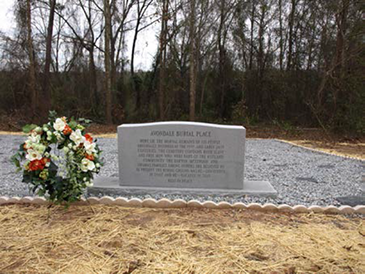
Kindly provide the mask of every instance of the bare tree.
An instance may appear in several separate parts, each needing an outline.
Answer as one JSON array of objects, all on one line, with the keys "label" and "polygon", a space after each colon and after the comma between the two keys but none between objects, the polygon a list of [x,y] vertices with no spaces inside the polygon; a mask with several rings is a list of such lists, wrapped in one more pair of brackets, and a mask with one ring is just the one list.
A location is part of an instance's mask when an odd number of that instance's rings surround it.
[{"label": "bare tree", "polygon": [[27,6],[26,11],[27,17],[26,15],[27,21],[27,43],[28,47],[29,63],[29,86],[31,93],[31,107],[33,116],[35,116],[38,105],[38,92],[36,74],[36,68],[34,55],[35,55],[33,46],[32,33],[32,19],[31,4],[31,0],[27,0]]},{"label": "bare tree", "polygon": [[104,0],[104,10],[105,26],[104,47],[105,45],[104,52],[105,75],[105,89],[106,107],[105,105],[106,120],[107,124],[112,124],[112,85],[111,62],[111,54],[110,56],[111,50],[110,46],[111,32],[111,13],[110,4],[109,0]]},{"label": "bare tree", "polygon": [[291,9],[289,18],[288,23],[289,27],[288,46],[287,66],[287,70],[290,70],[292,67],[293,50],[294,38],[293,36],[294,32],[294,24],[295,16],[298,0],[291,0]]},{"label": "bare tree", "polygon": [[160,42],[159,49],[160,67],[159,72],[159,90],[158,97],[159,113],[159,117],[162,121],[165,117],[165,107],[164,103],[165,89],[165,72],[166,68],[167,48],[167,37],[168,31],[167,26],[168,28],[169,13],[168,15],[169,7],[169,0],[162,0],[162,5],[161,24],[160,39],[159,37]]},{"label": "bare tree", "polygon": [[[136,24],[134,29],[134,33],[132,45],[131,56],[131,74],[133,78],[134,72],[134,68],[135,50],[138,36],[139,32],[140,32],[152,24],[150,23],[145,26],[141,27],[141,25],[142,21],[145,16],[146,12],[150,6],[152,4],[153,0],[141,0],[143,1],[138,0],[136,6],[137,4],[137,13]],[[151,22],[154,23],[154,22],[155,21]]]},{"label": "bare tree", "polygon": [[46,45],[46,51],[44,71],[43,87],[42,98],[43,103],[42,104],[42,111],[44,116],[46,116],[51,108],[51,103],[50,80],[50,67],[52,59],[52,49],[53,31],[54,19],[56,3],[56,0],[49,0],[49,8],[50,6],[49,14],[49,18],[47,30]]},{"label": "bare tree", "polygon": [[196,37],[195,32],[196,32],[195,19],[196,21],[195,14],[195,8],[196,10],[195,0],[190,0],[190,106],[189,117],[191,121],[195,121],[195,113],[196,91],[196,44],[195,46],[196,41]]},{"label": "bare tree", "polygon": [[137,11],[136,24],[134,29],[134,33],[132,45],[131,56],[131,65],[130,63],[132,81],[136,92],[136,103],[135,105],[137,110],[139,109],[141,101],[141,97],[139,83],[136,79],[134,73],[134,69],[135,51],[137,42],[138,34],[143,30],[150,26],[150,25],[154,23],[154,21],[151,22],[144,26],[141,26],[143,20],[148,9],[153,2],[153,0],[137,0]]}]

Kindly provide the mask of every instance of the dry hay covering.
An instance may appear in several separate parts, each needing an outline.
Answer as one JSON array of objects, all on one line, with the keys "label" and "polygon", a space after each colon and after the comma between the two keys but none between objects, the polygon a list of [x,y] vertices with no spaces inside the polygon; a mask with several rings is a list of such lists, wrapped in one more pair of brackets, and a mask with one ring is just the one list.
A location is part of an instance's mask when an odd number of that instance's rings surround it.
[{"label": "dry hay covering", "polygon": [[71,206],[67,211],[61,207],[53,207],[48,210],[47,206],[25,205],[0,206],[0,273],[197,273],[365,273],[365,227],[364,220],[357,216],[349,217],[336,215],[267,213],[248,210],[180,209],[161,209],[113,207],[104,205]]}]

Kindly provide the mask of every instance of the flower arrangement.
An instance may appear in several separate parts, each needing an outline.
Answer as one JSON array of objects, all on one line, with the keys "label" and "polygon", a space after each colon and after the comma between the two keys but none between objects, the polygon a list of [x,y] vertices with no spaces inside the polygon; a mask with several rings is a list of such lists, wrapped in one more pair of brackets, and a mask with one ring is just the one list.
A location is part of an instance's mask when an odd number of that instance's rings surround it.
[{"label": "flower arrangement", "polygon": [[32,192],[40,196],[44,196],[51,201],[57,203],[70,203],[79,200],[84,190],[87,186],[91,186],[94,174],[99,172],[102,165],[100,157],[101,151],[92,136],[85,132],[85,126],[91,121],[80,118],[76,121],[73,117],[69,120],[65,117],[56,118],[56,112],[50,112],[49,122],[41,127],[36,125],[27,125],[23,127],[23,131],[28,134],[27,140],[21,144],[17,152],[12,158],[13,163],[15,164],[19,171],[23,171],[23,182],[28,183]]}]

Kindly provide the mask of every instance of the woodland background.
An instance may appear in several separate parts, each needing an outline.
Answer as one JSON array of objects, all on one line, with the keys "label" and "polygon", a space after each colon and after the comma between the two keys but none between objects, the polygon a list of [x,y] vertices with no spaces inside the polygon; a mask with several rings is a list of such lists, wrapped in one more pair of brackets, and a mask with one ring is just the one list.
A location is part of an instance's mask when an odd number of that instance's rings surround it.
[{"label": "woodland background", "polygon": [[[185,120],[252,125],[263,123],[279,124],[283,126],[320,127],[335,131],[348,131],[365,134],[365,3],[359,0],[210,0],[16,0],[14,8],[16,20],[16,31],[10,35],[0,32],[0,115],[18,117],[26,122],[46,119],[49,110],[56,109],[61,115],[88,117],[99,123],[113,124],[166,120]],[[158,45],[153,62],[144,70],[135,70],[135,51],[138,39],[146,30],[155,32]],[[127,42],[125,38],[128,33],[134,37]]]}]

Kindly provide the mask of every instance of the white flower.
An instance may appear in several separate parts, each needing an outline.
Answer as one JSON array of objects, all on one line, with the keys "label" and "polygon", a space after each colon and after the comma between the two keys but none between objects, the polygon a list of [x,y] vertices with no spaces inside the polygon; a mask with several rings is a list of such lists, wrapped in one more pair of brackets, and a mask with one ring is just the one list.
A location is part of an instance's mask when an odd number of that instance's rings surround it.
[{"label": "white flower", "polygon": [[95,150],[96,145],[95,143],[91,143],[87,141],[84,144],[85,149],[87,154],[97,153],[96,152],[96,148]]},{"label": "white flower", "polygon": [[88,188],[89,187],[93,186],[93,182],[89,181],[86,181],[85,184]]},{"label": "white flower", "polygon": [[35,150],[31,149],[30,148],[27,152],[26,156],[26,160],[27,159],[31,161],[36,160],[41,160],[42,158],[42,154]]},{"label": "white flower", "polygon": [[58,132],[54,132],[54,134],[56,137],[58,142],[61,143],[64,139],[60,133]]},{"label": "white flower", "polygon": [[42,132],[42,128],[38,126],[38,128],[37,126],[34,130],[37,134],[41,134]]},{"label": "white flower", "polygon": [[32,147],[32,142],[30,140],[26,140],[25,143],[25,148],[28,149]]},{"label": "white flower", "polygon": [[96,168],[100,168],[100,164],[98,162],[96,165]]},{"label": "white flower", "polygon": [[69,148],[65,146],[63,149],[63,150],[66,155],[69,151]]},{"label": "white flower", "polygon": [[41,144],[34,144],[33,147],[33,149],[42,154],[43,154],[46,149],[46,146],[45,146]]},{"label": "white flower", "polygon": [[54,161],[58,161],[59,159],[59,157],[53,154],[52,153],[51,157]]},{"label": "white flower", "polygon": [[81,162],[81,170],[84,172],[91,171],[95,169],[95,165],[94,162],[93,162],[86,158],[84,158]]},{"label": "white flower", "polygon": [[82,134],[80,130],[81,129],[77,129],[77,130],[72,132],[70,136],[70,139],[74,142],[76,146],[80,145],[80,143],[84,143],[85,142],[85,138]]},{"label": "white flower", "polygon": [[28,137],[28,141],[32,143],[39,143],[41,138],[40,134],[39,136],[34,130]]},{"label": "white flower", "polygon": [[63,131],[66,125],[66,123],[61,119],[59,118],[58,117],[53,125],[54,129],[58,131]]}]

